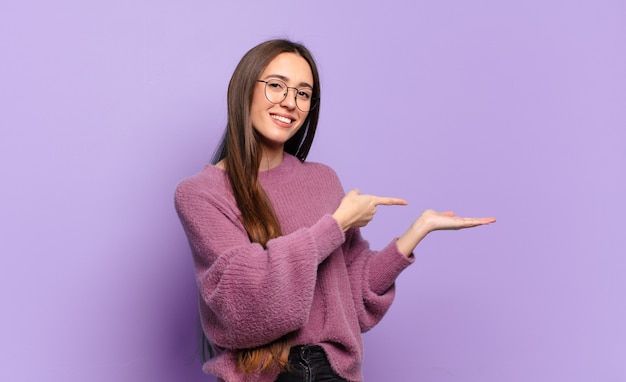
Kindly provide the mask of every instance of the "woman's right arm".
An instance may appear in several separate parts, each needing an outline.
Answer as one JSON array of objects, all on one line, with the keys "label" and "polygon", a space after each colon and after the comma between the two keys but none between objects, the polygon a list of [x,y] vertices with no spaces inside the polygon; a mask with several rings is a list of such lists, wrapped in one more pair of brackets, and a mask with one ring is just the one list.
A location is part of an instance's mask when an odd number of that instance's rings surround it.
[{"label": "woman's right arm", "polygon": [[238,217],[238,212],[224,196],[214,195],[199,190],[191,184],[183,182],[176,188],[175,205],[192,250],[199,292],[204,303],[202,307],[205,328],[210,329],[211,340],[218,346],[229,348],[247,348],[265,344],[302,327],[308,318],[317,277],[317,265],[345,241],[344,235],[336,220],[330,215],[324,215],[313,225],[269,241],[266,249],[257,243],[252,243]]}]

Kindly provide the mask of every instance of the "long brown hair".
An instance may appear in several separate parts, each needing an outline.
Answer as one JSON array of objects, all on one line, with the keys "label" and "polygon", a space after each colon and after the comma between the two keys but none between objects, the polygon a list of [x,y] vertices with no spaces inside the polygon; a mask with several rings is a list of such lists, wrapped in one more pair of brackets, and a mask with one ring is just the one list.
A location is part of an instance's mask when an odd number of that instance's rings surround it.
[{"label": "long brown hair", "polygon": [[[247,52],[236,67],[229,84],[227,99],[228,109],[228,121],[225,134],[213,160],[214,164],[224,159],[226,169],[234,197],[241,213],[242,222],[252,242],[260,243],[264,248],[269,240],[282,235],[282,230],[271,203],[258,181],[258,173],[261,160],[261,151],[258,135],[251,123],[250,110],[254,88],[261,73],[274,58],[282,53],[296,53],[307,61],[311,69],[313,77],[313,98],[316,105],[310,112],[298,132],[285,143],[284,151],[295,156],[302,162],[306,159],[314,138],[319,116],[320,104],[320,91],[319,76],[315,62],[307,48],[298,43],[281,39],[265,41]],[[238,368],[244,372],[267,371],[277,368],[283,371],[287,366],[291,341],[288,334],[268,344],[253,348],[236,350]]]}]

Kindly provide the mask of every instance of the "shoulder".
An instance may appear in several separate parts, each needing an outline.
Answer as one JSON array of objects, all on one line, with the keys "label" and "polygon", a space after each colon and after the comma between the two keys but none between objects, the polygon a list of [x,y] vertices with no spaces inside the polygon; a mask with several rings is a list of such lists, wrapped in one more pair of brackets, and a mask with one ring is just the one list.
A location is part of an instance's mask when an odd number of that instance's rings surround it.
[{"label": "shoulder", "polygon": [[226,172],[212,165],[206,165],[201,171],[196,174],[181,180],[177,185],[175,189],[175,201],[177,206],[187,201],[201,199],[205,200],[209,199],[218,199],[230,194],[230,186],[227,177]]},{"label": "shoulder", "polygon": [[345,192],[337,173],[329,166],[325,164],[317,162],[305,162],[307,161],[301,163],[302,170],[294,183],[299,184],[300,189],[306,189],[308,193],[319,194],[317,195],[325,194],[333,199],[343,197]]},{"label": "shoulder", "polygon": [[335,197],[339,196],[343,197],[343,188],[335,171],[330,167],[324,164],[306,161],[302,162],[292,155],[286,154],[282,165],[266,172],[260,173],[259,179],[265,191],[269,193],[271,197],[278,199],[285,197],[291,198],[289,195],[297,194],[305,198],[313,195],[318,199],[324,195]]},{"label": "shoulder", "polygon": [[339,185],[341,184],[340,180],[336,172],[329,166],[325,164],[317,162],[303,162],[302,164],[306,171],[309,175],[313,175],[317,177],[322,179],[327,182],[335,183]]},{"label": "shoulder", "polygon": [[338,176],[334,170],[329,166],[325,164],[317,162],[304,162],[305,165],[310,167],[312,171],[314,171],[320,174],[321,175],[326,176],[330,178],[339,179]]}]

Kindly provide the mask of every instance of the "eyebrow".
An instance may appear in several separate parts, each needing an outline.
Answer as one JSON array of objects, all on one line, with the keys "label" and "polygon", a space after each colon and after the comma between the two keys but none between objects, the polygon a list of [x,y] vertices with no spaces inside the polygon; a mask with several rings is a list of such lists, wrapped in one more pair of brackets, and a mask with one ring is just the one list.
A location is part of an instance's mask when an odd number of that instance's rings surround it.
[{"label": "eyebrow", "polygon": [[[288,82],[289,78],[285,76],[278,74],[272,74],[268,75],[264,78],[277,78],[282,80],[286,82]],[[302,87],[306,87],[313,88],[313,86],[306,82],[302,82],[297,86]]]}]

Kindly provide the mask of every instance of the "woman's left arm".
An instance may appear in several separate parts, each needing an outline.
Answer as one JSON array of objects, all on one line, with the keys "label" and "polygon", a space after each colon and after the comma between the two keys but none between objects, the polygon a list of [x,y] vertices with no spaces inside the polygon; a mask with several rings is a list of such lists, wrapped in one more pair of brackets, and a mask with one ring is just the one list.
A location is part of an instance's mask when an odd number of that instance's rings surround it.
[{"label": "woman's left arm", "polygon": [[362,238],[359,229],[352,230],[346,243],[347,265],[361,331],[367,331],[381,320],[393,301],[395,294],[395,280],[402,271],[415,260],[412,254],[414,249],[427,234],[436,230],[455,230],[488,224],[495,222],[495,218],[464,218],[455,216],[452,212],[438,212],[426,209],[401,237],[391,243],[381,251],[371,251],[367,242]]},{"label": "woman's left arm", "polygon": [[409,228],[397,241],[398,250],[407,257],[411,255],[414,250],[421,240],[426,237],[429,233],[438,230],[456,230],[475,227],[492,223],[496,221],[494,217],[473,218],[461,217],[455,216],[453,212],[449,211],[443,212],[439,212],[432,210],[425,210],[414,222]]},{"label": "woman's left arm", "polygon": [[404,269],[414,262],[414,256],[405,256],[399,252],[396,239],[380,251],[374,251],[370,250],[368,242],[363,239],[359,229],[353,229],[347,233],[344,245],[345,256],[354,304],[357,314],[360,329],[363,333],[376,325],[382,318],[393,302],[395,295],[395,280]]}]

